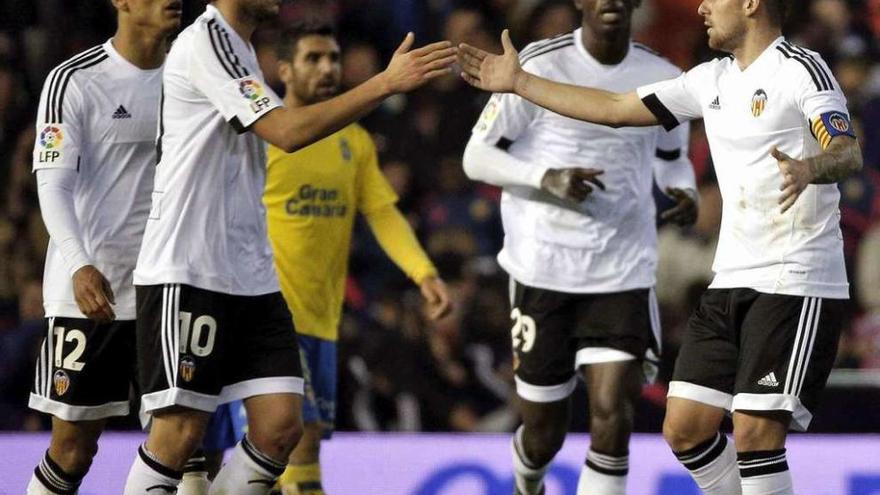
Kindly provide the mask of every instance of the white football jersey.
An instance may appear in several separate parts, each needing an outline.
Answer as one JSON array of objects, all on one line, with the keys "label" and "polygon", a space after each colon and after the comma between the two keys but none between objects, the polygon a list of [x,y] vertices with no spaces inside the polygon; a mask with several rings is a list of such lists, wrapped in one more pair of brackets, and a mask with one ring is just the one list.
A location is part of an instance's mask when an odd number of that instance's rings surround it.
[{"label": "white football jersey", "polygon": [[[655,284],[656,246],[655,205],[651,194],[655,161],[687,161],[688,130],[684,128],[668,133],[661,126],[614,128],[579,121],[553,113],[512,94],[495,94],[490,100],[473,130],[473,138],[506,150],[519,160],[549,168],[585,167],[605,170],[599,178],[608,190],[596,189],[582,204],[566,203],[534,187],[504,187],[501,208],[505,239],[497,260],[511,276],[525,285],[569,293],[604,293],[651,287]],[[602,65],[584,48],[579,28],[572,33],[528,45],[520,54],[523,67],[531,73],[556,81],[620,92],[631,91],[642,85],[678,76],[682,71],[641,44],[632,43],[624,60],[616,65]],[[689,171],[690,181],[679,186],[694,188],[693,173]]]},{"label": "white football jersey", "polygon": [[158,144],[160,159],[156,171],[152,205],[135,274],[135,285],[179,283],[233,295],[257,295],[280,291],[267,234],[264,206],[261,201],[266,173],[266,146],[263,140],[246,129],[257,120],[280,104],[280,100],[263,80],[253,47],[230,27],[216,8],[208,4],[207,10],[180,34],[169,53],[165,67]]},{"label": "white football jersey", "polygon": [[[44,84],[39,105],[36,128],[37,135],[33,157],[33,169],[67,168],[78,172],[74,195],[75,213],[80,225],[84,250],[89,259],[109,280],[116,299],[115,313],[118,319],[130,320],[135,318],[135,299],[132,275],[150,206],[153,172],[156,162],[155,136],[162,75],[162,69],[142,70],[124,59],[114,48],[110,40],[64,62],[51,71]],[[47,316],[84,318],[74,299],[71,276],[58,249],[50,238],[44,274],[44,305]]]},{"label": "white football jersey", "polygon": [[827,66],[817,53],[789,44],[780,36],[743,72],[732,58],[722,58],[699,65],[677,79],[639,88],[638,93],[648,107],[668,129],[690,119],[703,118],[723,201],[720,236],[713,267],[715,275],[711,288],[751,288],[760,292],[826,298],[848,298],[848,285],[844,264],[842,235],[839,226],[839,192],[836,184],[809,185],[791,209],[781,214],[779,203],[782,178],[777,161],[770,154],[774,147],[796,159],[803,159],[817,155],[835,134],[852,134],[845,98]]}]

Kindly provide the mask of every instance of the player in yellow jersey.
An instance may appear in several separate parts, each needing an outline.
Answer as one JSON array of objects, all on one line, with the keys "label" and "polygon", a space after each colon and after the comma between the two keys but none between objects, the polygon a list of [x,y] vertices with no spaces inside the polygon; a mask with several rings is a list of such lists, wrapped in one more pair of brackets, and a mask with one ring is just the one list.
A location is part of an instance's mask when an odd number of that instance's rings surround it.
[{"label": "player in yellow jersey", "polygon": [[[279,481],[285,495],[322,495],[319,455],[320,439],[329,437],[334,425],[336,386],[336,343],[355,214],[362,213],[385,252],[422,290],[429,318],[438,318],[450,311],[450,300],[446,288],[405,219],[395,205],[397,197],[379,169],[375,147],[367,131],[355,123],[293,154],[270,146],[264,203],[267,209],[268,229],[283,294],[292,313],[298,334],[306,383],[303,417],[305,424],[304,436],[292,454],[288,468]],[[331,27],[323,24],[299,24],[282,33],[277,49],[279,74],[286,87],[285,106],[295,108],[330,98],[338,92],[341,78],[340,49]]]}]

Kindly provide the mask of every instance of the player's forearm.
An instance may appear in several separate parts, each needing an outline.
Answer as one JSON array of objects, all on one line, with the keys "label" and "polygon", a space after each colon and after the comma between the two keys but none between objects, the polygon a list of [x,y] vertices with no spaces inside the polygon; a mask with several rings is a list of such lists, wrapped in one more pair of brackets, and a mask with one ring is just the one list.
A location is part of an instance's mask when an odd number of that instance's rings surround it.
[{"label": "player's forearm", "polygon": [[518,159],[507,152],[483,142],[480,138],[475,136],[468,143],[464,152],[463,159],[464,171],[470,179],[480,181],[500,187],[520,186],[541,189],[541,180],[549,167],[526,162]]},{"label": "player's forearm", "polygon": [[627,94],[614,93],[594,88],[577,86],[553,81],[529,73],[522,70],[515,80],[514,89],[516,94],[542,107],[562,115],[579,120],[613,127],[657,125],[657,120],[641,102],[635,93]]},{"label": "player's forearm", "polygon": [[437,271],[424,251],[409,224],[393,203],[380,208],[364,215],[370,228],[383,250],[396,265],[411,279],[418,285],[427,277],[437,275]]},{"label": "player's forearm", "polygon": [[43,219],[50,237],[62,256],[69,273],[73,275],[78,269],[91,263],[85,251],[80,225],[76,216],[73,193],[76,177],[76,172],[72,170],[60,169],[37,170],[38,195]]},{"label": "player's forearm", "polygon": [[861,150],[857,140],[846,136],[840,136],[834,138],[823,153],[806,160],[813,176],[812,184],[829,184],[839,182],[862,169],[863,163]]},{"label": "player's forearm", "polygon": [[279,137],[267,140],[287,152],[293,152],[328,136],[363,117],[378,106],[391,93],[384,81],[383,75],[379,74],[360,85],[334,98],[320,103],[289,109],[281,109],[284,119],[283,126],[274,132]]}]

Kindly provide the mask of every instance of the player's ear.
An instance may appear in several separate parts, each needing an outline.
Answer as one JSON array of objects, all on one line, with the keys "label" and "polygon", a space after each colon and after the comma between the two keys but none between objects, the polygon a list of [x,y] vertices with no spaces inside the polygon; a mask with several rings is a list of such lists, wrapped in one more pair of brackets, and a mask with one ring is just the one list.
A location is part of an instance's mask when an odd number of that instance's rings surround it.
[{"label": "player's ear", "polygon": [[292,76],[292,64],[284,60],[279,60],[276,65],[276,68],[279,79],[286,84],[289,82]]},{"label": "player's ear", "polygon": [[753,17],[757,12],[761,6],[762,1],[766,0],[742,0],[743,7],[743,11],[746,17]]},{"label": "player's ear", "polygon": [[130,10],[128,3],[128,0],[111,0],[111,3],[115,9],[119,12],[129,12]]}]

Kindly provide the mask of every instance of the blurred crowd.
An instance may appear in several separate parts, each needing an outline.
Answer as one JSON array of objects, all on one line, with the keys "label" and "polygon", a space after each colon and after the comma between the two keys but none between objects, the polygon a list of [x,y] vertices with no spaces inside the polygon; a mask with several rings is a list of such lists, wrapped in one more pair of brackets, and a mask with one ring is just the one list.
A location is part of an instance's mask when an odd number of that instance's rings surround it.
[{"label": "blurred crowd", "polygon": [[[494,260],[502,241],[497,189],[467,180],[460,163],[463,149],[487,96],[468,87],[453,74],[411,95],[392,97],[362,122],[376,141],[383,170],[399,195],[400,205],[454,293],[455,310],[449,318],[431,324],[423,317],[418,292],[384,255],[364,224],[357,225],[340,340],[339,427],[346,430],[507,431],[517,423],[509,403],[513,394],[506,276]],[[115,13],[107,0],[4,0],[0,5],[0,429],[40,429],[46,422],[25,409],[38,344],[44,331],[41,291],[42,266],[48,238],[41,219],[31,167],[36,103],[44,76],[59,62],[112,36]],[[880,134],[880,0],[806,0],[799,3],[786,31],[790,40],[819,51],[832,68],[848,98],[864,150],[865,168],[842,184],[841,220],[853,297],[837,366],[880,370]],[[271,45],[279,27],[299,18],[320,18],[334,22],[343,46],[343,84],[349,88],[378,73],[406,32],[414,31],[419,42],[447,39],[497,51],[499,29],[510,26],[517,46],[573,30],[581,19],[571,0],[297,0],[284,4],[278,24],[259,30],[256,47],[268,83],[280,91]],[[690,152],[698,178],[702,208],[698,222],[689,229],[661,225],[657,292],[661,303],[664,332],[664,363],[659,384],[645,389],[645,400],[662,410],[663,390],[685,321],[711,277],[711,264],[720,221],[721,202],[702,125],[694,124]],[[700,0],[644,0],[634,22],[634,35],[685,69],[712,57],[697,10]],[[185,24],[204,9],[200,0],[186,0]]]}]

